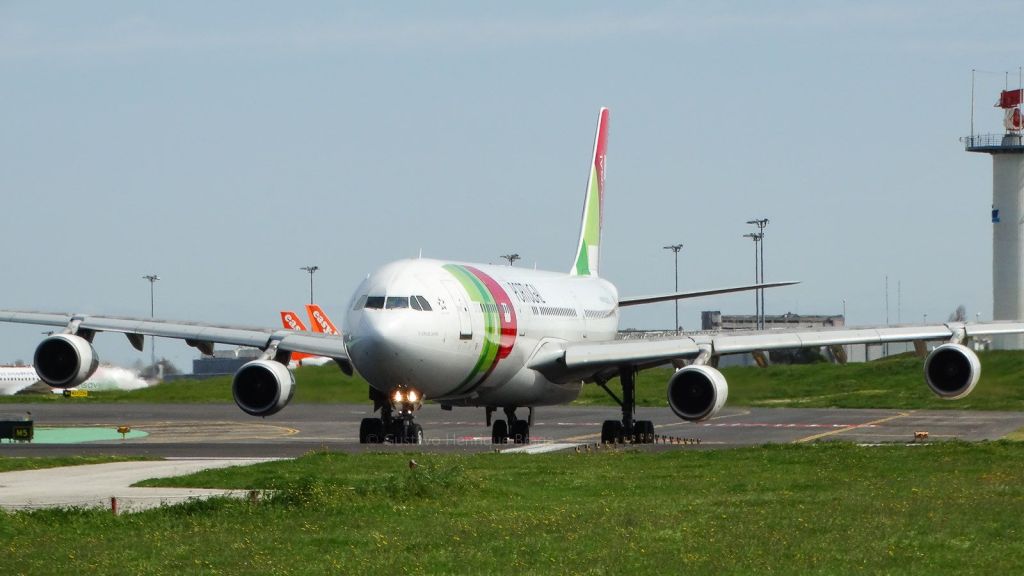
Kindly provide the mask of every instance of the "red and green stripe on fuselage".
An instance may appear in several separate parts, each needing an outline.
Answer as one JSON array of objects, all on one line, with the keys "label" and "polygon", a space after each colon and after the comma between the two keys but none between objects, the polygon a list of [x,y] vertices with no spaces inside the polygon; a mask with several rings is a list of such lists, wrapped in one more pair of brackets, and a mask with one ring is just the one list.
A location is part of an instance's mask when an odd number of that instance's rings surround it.
[{"label": "red and green stripe on fuselage", "polygon": [[501,360],[509,356],[515,343],[518,327],[515,308],[508,294],[497,281],[479,269],[469,265],[446,264],[442,267],[455,278],[467,293],[471,301],[478,303],[482,311],[484,320],[484,335],[477,361],[468,375],[455,389],[455,393],[462,394],[470,391],[481,384],[495,369]]}]

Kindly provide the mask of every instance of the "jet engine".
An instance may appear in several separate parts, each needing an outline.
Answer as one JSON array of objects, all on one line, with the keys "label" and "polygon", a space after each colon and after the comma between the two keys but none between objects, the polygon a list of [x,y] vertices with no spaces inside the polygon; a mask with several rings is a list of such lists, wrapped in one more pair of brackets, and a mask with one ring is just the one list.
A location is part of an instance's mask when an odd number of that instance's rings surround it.
[{"label": "jet engine", "polygon": [[935,348],[927,357],[924,364],[924,369],[926,381],[930,389],[937,395],[946,399],[957,399],[967,396],[973,389],[980,378],[981,368],[980,360],[971,349],[961,344],[953,343],[946,343]]},{"label": "jet engine", "polygon": [[71,388],[84,382],[96,371],[99,361],[92,344],[84,338],[71,334],[55,334],[44,339],[35,350],[33,363],[35,369],[41,380],[53,387],[64,388]]},{"label": "jet engine", "polygon": [[695,422],[706,420],[718,412],[725,404],[728,394],[728,387],[725,377],[715,368],[705,365],[691,365],[676,371],[670,379],[667,392],[669,405],[673,412],[682,419]]},{"label": "jet engine", "polygon": [[276,413],[289,403],[293,396],[295,388],[294,377],[285,365],[275,361],[262,359],[248,362],[237,371],[233,379],[232,389],[235,402],[244,412],[254,416],[268,416]]}]

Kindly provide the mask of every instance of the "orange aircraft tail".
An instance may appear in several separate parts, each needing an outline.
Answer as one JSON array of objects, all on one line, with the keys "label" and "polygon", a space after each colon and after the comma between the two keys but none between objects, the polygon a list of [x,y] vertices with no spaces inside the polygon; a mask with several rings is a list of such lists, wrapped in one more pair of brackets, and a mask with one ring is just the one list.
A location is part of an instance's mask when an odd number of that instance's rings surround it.
[{"label": "orange aircraft tail", "polygon": [[339,335],[339,332],[333,323],[319,305],[310,304],[305,306],[312,325],[312,330],[317,333],[323,333],[331,335]]},{"label": "orange aircraft tail", "polygon": [[[291,311],[281,311],[280,313],[283,326],[285,329],[297,331],[307,331],[306,327],[295,313]],[[311,354],[296,352],[292,352],[291,357],[292,360],[297,361],[313,357],[313,355]]]}]

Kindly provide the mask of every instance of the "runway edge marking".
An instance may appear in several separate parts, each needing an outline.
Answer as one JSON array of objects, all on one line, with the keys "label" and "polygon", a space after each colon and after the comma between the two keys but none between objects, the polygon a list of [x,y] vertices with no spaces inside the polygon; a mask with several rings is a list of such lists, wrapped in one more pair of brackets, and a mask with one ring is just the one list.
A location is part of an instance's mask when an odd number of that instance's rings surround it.
[{"label": "runway edge marking", "polygon": [[524,446],[502,450],[501,454],[514,454],[518,453],[531,454],[538,454],[559,451],[574,448],[581,445],[576,443],[547,443],[545,444],[540,444]]}]

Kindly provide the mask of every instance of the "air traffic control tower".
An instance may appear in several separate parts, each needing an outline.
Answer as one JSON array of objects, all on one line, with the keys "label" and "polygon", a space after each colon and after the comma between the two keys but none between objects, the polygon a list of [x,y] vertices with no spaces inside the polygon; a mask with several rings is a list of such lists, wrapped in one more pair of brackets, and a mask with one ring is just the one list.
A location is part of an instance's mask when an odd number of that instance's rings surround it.
[{"label": "air traffic control tower", "polygon": [[[1005,132],[1001,134],[975,134],[962,138],[966,151],[991,154],[993,161],[993,195],[992,206],[993,242],[993,320],[1024,320],[1024,144],[1021,139],[1024,126],[1021,110],[1024,89],[1002,91],[999,102],[995,106],[1003,110]],[[993,347],[997,349],[1024,349],[1024,335],[1006,335],[993,338]]]}]

